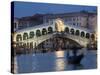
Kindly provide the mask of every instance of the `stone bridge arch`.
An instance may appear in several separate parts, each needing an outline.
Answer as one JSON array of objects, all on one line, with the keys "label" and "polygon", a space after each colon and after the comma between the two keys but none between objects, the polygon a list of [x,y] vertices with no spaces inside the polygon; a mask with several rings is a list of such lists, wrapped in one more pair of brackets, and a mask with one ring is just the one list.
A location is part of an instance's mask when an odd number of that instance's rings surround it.
[{"label": "stone bridge arch", "polygon": [[[43,27],[40,26],[39,28],[39,26],[35,27],[31,28],[33,27],[23,30],[20,31],[20,30],[16,32],[16,36],[14,36],[16,42],[16,38],[17,34],[21,34],[22,38],[21,42],[25,42],[30,41],[28,42],[33,42],[33,44],[36,43],[36,45],[37,45],[42,42],[45,41],[45,40],[53,37],[55,33],[56,29],[55,28],[55,24],[58,24],[58,28],[60,26],[61,28],[60,31],[61,32],[64,30],[66,33],[66,35],[62,37],[69,38],[75,41],[81,45],[86,46],[89,41],[90,37],[90,35],[93,33],[91,33],[86,30],[78,28],[76,28],[72,26],[68,25],[64,25],[64,23],[60,20],[62,19],[58,19],[54,21],[52,25],[47,25],[49,24],[45,25],[45,23]],[[38,37],[36,35],[36,30],[38,30],[38,28],[41,32],[42,34],[42,29],[45,28],[47,30],[46,35],[42,35]],[[25,32],[29,34],[28,35],[30,38],[28,39],[26,38],[28,40],[23,40],[23,35]],[[34,38],[32,38],[33,36],[31,36],[30,36],[30,31],[31,32],[33,31],[34,32],[34,36]],[[94,38],[94,35],[91,36]],[[60,24],[61,25],[63,26],[61,27]],[[50,28],[51,26],[52,28],[52,29]],[[48,31],[49,29],[49,33]],[[31,34],[32,35],[33,33],[32,33]],[[88,34],[89,32],[89,36]],[[38,39],[38,43],[37,41]],[[53,30],[53,33],[52,31]],[[53,34],[50,34],[51,33]],[[34,46],[33,47],[34,49]]]},{"label": "stone bridge arch", "polygon": [[[89,42],[89,39],[77,36],[79,36],[71,35],[70,34],[65,34],[65,35],[63,35],[63,37],[61,36],[62,38],[68,38],[68,39],[72,40],[77,43],[79,45],[83,47],[86,47]],[[48,35],[45,35],[38,38],[36,38],[38,40],[38,42],[37,41],[35,41],[36,42],[36,46],[37,46],[48,39],[53,38],[55,37],[55,34],[48,34]],[[40,41],[39,41],[40,40]]]}]

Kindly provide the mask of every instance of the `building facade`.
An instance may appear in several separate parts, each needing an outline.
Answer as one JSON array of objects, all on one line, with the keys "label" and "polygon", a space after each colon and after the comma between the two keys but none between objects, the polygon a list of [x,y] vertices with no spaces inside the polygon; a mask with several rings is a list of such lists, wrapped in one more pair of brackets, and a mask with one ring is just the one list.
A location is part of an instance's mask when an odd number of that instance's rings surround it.
[{"label": "building facade", "polygon": [[92,13],[86,12],[82,11],[84,12],[75,12],[69,13],[55,14],[36,14],[32,16],[27,17],[23,17],[18,20],[17,18],[18,21],[16,21],[16,18],[14,23],[18,24],[16,25],[16,29],[21,29],[29,27],[31,27],[45,23],[49,23],[52,24],[54,19],[61,18],[63,20],[64,24],[66,24],[80,27],[92,29],[93,31],[97,30],[97,13]]},{"label": "building facade", "polygon": [[50,22],[50,23],[55,19],[57,18],[61,18],[65,24],[76,26],[85,28],[92,29],[94,32],[96,30],[97,26],[97,14],[95,13],[91,13],[83,11],[81,12],[76,12],[70,13],[56,14],[48,14],[44,16],[43,22]]}]

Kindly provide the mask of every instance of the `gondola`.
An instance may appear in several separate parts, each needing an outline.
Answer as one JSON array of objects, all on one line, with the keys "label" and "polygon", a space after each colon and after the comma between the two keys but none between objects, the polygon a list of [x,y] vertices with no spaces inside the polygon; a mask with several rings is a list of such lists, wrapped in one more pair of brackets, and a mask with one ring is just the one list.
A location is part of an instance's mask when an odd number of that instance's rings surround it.
[{"label": "gondola", "polygon": [[78,50],[82,48],[83,47],[79,47],[75,46],[70,49],[73,51],[73,56],[70,56],[69,53],[69,51],[67,55],[67,60],[69,64],[80,64],[81,60],[83,59],[84,55],[83,53],[79,55],[77,55]]},{"label": "gondola", "polygon": [[84,56],[85,55],[81,54],[77,56],[71,56],[67,57],[69,65],[70,64],[80,64],[81,61]]}]

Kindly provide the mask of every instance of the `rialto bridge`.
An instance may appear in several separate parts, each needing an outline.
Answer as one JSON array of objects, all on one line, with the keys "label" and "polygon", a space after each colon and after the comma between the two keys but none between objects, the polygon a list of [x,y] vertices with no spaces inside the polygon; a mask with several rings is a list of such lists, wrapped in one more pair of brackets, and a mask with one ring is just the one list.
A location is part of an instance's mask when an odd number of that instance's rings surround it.
[{"label": "rialto bridge", "polygon": [[35,48],[37,46],[41,43],[48,39],[55,37],[56,34],[59,33],[63,33],[62,37],[70,39],[74,41],[80,45],[86,47],[87,45],[90,41],[90,39],[94,38],[95,37],[93,33],[89,30],[84,28],[77,27],[75,26],[69,25],[65,23],[60,19],[57,19],[55,20],[51,23],[45,23],[41,25],[33,26],[35,27],[30,27],[23,29],[19,30],[15,32],[14,33],[13,41],[17,44],[15,45],[19,44],[17,45],[23,45],[27,46],[27,45],[31,48]]}]

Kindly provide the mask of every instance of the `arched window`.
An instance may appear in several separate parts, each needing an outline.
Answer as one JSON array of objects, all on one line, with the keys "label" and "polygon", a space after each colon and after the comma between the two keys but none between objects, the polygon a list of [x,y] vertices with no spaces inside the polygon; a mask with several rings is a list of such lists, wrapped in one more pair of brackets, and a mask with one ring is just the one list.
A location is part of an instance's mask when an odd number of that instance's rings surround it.
[{"label": "arched window", "polygon": [[42,35],[46,35],[47,33],[47,31],[44,27],[42,30]]},{"label": "arched window", "polygon": [[34,46],[35,49],[37,45],[35,41]]},{"label": "arched window", "polygon": [[95,35],[93,34],[91,34],[91,39],[94,40],[95,39]]},{"label": "arched window", "polygon": [[69,33],[69,28],[67,26],[65,29],[66,34],[67,33]]},{"label": "arched window", "polygon": [[48,27],[48,33],[53,33],[53,28],[52,27]]},{"label": "arched window", "polygon": [[23,36],[23,40],[27,40],[28,38],[28,33],[24,33]]},{"label": "arched window", "polygon": [[41,36],[41,33],[39,29],[37,30],[36,31],[36,35],[37,37]]},{"label": "arched window", "polygon": [[90,34],[88,33],[86,33],[86,38],[90,38]]},{"label": "arched window", "polygon": [[74,34],[74,29],[71,29],[70,31],[73,36]]},{"label": "arched window", "polygon": [[33,42],[30,42],[30,49],[33,49]]},{"label": "arched window", "polygon": [[26,48],[27,46],[27,44],[25,43],[23,43],[23,48]]},{"label": "arched window", "polygon": [[22,37],[21,34],[19,34],[16,36],[16,40],[17,42],[22,41]]},{"label": "arched window", "polygon": [[29,34],[31,39],[32,38],[34,37],[34,31],[31,31]]},{"label": "arched window", "polygon": [[30,45],[28,41],[27,43],[27,47],[29,50]]},{"label": "arched window", "polygon": [[78,37],[80,33],[79,29],[78,31],[77,29],[75,34],[76,34]]},{"label": "arched window", "polygon": [[84,38],[85,34],[82,30],[81,35],[82,38],[83,36]]}]

